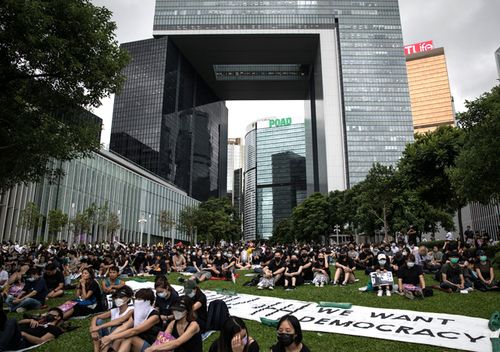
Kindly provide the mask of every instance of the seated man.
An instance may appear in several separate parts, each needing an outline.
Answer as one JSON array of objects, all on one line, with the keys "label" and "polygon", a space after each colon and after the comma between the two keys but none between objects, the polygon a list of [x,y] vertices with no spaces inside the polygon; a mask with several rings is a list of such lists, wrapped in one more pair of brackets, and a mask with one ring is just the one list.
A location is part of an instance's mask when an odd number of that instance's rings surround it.
[{"label": "seated man", "polygon": [[60,326],[63,321],[63,312],[58,308],[52,308],[48,311],[47,315],[42,317],[40,321],[29,319],[24,319],[18,322],[21,333],[22,339],[20,348],[25,348],[47,342],[59,337],[64,332]]},{"label": "seated man", "polygon": [[286,268],[286,264],[282,257],[283,253],[280,249],[275,252],[274,258],[270,261],[268,265],[263,268],[263,275],[260,281],[257,286],[258,289],[269,288],[267,289],[273,290],[275,285],[279,285],[284,273]]},{"label": "seated man", "polygon": [[27,281],[22,293],[16,298],[10,297],[5,301],[9,307],[11,312],[15,311],[18,313],[22,313],[27,310],[35,309],[39,309],[45,302],[48,291],[45,281],[41,275],[41,268],[32,268],[27,272],[28,278],[25,280]]},{"label": "seated man", "polygon": [[468,293],[468,288],[465,283],[464,275],[463,274],[462,269],[459,264],[459,254],[455,251],[450,253],[449,258],[449,263],[444,264],[441,271],[442,280],[440,286],[440,287],[449,291],[450,292],[455,292],[460,291],[464,293]]},{"label": "seated man", "polygon": [[46,283],[48,291],[47,299],[53,298],[60,297],[64,295],[64,277],[60,270],[56,268],[56,266],[52,263],[48,263],[45,269],[44,279]]},{"label": "seated man", "polygon": [[101,285],[103,293],[106,294],[112,294],[114,293],[125,286],[125,281],[121,280],[119,277],[119,271],[118,267],[113,265],[113,266],[109,267],[107,277],[103,280]]},{"label": "seated man", "polygon": [[342,280],[341,286],[345,286],[348,283],[355,283],[355,277],[354,273],[356,266],[354,260],[348,256],[347,252],[345,248],[343,248],[340,253],[338,259],[335,264],[336,270],[332,284],[332,285],[336,285]]},{"label": "seated man", "polygon": [[406,297],[412,299],[416,296],[419,297],[423,297],[423,289],[425,289],[425,281],[422,268],[420,265],[416,265],[415,257],[412,253],[408,257],[407,262],[400,267],[398,271],[398,286],[399,292],[404,293]]}]

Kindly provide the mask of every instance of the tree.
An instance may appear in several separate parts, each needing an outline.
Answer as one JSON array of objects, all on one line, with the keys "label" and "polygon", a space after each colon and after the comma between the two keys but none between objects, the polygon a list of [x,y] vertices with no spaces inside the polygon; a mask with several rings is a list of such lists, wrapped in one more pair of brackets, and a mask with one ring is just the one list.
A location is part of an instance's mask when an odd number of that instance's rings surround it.
[{"label": "tree", "polygon": [[167,210],[163,210],[160,213],[158,221],[159,219],[160,226],[163,236],[163,242],[165,242],[165,232],[168,232],[176,223],[173,217],[171,212]]},{"label": "tree", "polygon": [[465,141],[457,158],[455,167],[450,170],[451,182],[455,189],[469,201],[477,201],[487,205],[490,201],[499,202],[500,196],[500,86],[496,86],[489,92],[482,95],[474,101],[465,101],[467,111],[458,114],[457,118],[465,133]]},{"label": "tree", "polygon": [[200,239],[208,242],[219,243],[221,239],[228,240],[238,239],[241,233],[240,226],[240,222],[230,201],[226,198],[212,198],[207,201],[200,204],[196,213],[197,215],[197,227]]},{"label": "tree", "polygon": [[33,237],[34,239],[34,234],[37,227],[41,225],[43,218],[42,214],[40,212],[39,208],[36,204],[32,202],[28,202],[25,208],[20,213],[20,217],[18,226],[27,230],[28,232],[33,230]]},{"label": "tree", "polygon": [[97,208],[96,210],[97,222],[97,226],[96,241],[100,241],[99,230],[100,228],[104,228],[104,232],[106,235],[106,231],[105,227],[107,226],[110,213],[109,212],[109,206],[107,200],[104,205]]},{"label": "tree", "polygon": [[85,212],[75,214],[75,217],[71,220],[71,224],[72,224],[74,229],[75,239],[76,241],[77,235],[80,239],[82,234],[88,234],[91,228],[92,224],[91,220],[89,216],[88,212],[84,211]]},{"label": "tree", "polygon": [[114,35],[115,23],[110,21],[112,13],[104,7],[96,7],[88,0],[32,0],[28,1],[4,0],[0,8],[0,75],[2,82],[0,89],[0,105],[2,109],[0,116],[0,189],[7,189],[19,182],[36,182],[46,175],[54,179],[63,173],[60,167],[51,168],[49,161],[54,159],[62,161],[89,156],[100,148],[98,137],[100,126],[86,118],[84,109],[99,106],[102,98],[118,91],[125,79],[121,72],[128,60],[128,54],[119,47]]},{"label": "tree", "polygon": [[283,244],[287,244],[295,242],[294,230],[293,229],[291,220],[289,218],[285,218],[278,222],[278,224],[274,227],[272,236],[271,241],[275,244],[279,243]]},{"label": "tree", "polygon": [[107,235],[111,235],[109,239],[111,243],[115,235],[117,230],[119,230],[121,226],[120,222],[120,218],[118,214],[113,212],[111,212],[108,214],[106,227]]},{"label": "tree", "polygon": [[61,209],[54,209],[49,211],[48,216],[48,226],[49,234],[51,234],[54,240],[57,236],[57,233],[61,231],[68,223],[68,215],[64,213],[63,213]]},{"label": "tree", "polygon": [[319,193],[314,193],[304,200],[301,204],[294,208],[291,218],[293,227],[295,234],[295,238],[300,241],[319,241],[323,236],[327,238],[331,229],[328,222],[328,207],[329,205],[326,196]]},{"label": "tree", "polygon": [[[88,231],[90,231],[91,239],[90,241],[92,241],[92,236],[93,236],[95,232],[94,230],[94,226],[98,224],[99,212],[99,207],[94,203],[93,202],[90,206],[83,211],[87,220],[89,221],[90,226],[88,230],[87,229],[87,234],[88,236]],[[97,241],[97,237],[93,239]]]}]

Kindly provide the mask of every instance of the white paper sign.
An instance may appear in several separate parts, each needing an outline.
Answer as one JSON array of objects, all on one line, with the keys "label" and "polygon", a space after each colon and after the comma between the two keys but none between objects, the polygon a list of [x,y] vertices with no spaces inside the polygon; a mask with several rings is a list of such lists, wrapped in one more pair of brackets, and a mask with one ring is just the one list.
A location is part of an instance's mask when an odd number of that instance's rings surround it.
[{"label": "white paper sign", "polygon": [[[298,318],[303,330],[335,333],[430,345],[471,351],[486,352],[492,352],[490,338],[491,332],[488,328],[488,319],[483,319],[458,315],[358,306],[353,305],[351,309],[317,307],[317,303],[270,297],[242,294],[235,296],[220,295],[213,291],[203,290],[207,297],[208,302],[218,299],[225,300],[231,315],[250,320],[259,321],[261,317],[276,320],[287,314],[292,314]],[[126,283],[135,290],[141,288],[148,287],[153,288],[153,283],[149,282],[143,283],[130,281]],[[174,285],[175,289],[182,295],[183,287]]]}]

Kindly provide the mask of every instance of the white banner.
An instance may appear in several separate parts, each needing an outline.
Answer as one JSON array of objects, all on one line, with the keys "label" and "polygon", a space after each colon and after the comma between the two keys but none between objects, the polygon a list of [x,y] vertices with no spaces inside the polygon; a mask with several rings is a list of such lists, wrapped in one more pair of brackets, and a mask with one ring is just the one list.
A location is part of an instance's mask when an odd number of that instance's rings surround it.
[{"label": "white banner", "polygon": [[[278,321],[283,315],[292,314],[298,318],[303,330],[325,332],[367,337],[430,345],[470,351],[487,352],[492,352],[490,338],[492,334],[488,327],[488,320],[484,319],[457,315],[382,308],[374,308],[354,305],[349,309],[318,307],[317,303],[270,297],[242,294],[235,296],[221,295],[213,291],[203,290],[207,297],[208,302],[218,299],[225,300],[231,315],[250,320],[259,321],[261,317]],[[153,283],[140,283],[132,281],[126,282],[135,290],[139,288],[149,287],[153,288]],[[180,286],[173,286],[181,295],[184,288]]]}]

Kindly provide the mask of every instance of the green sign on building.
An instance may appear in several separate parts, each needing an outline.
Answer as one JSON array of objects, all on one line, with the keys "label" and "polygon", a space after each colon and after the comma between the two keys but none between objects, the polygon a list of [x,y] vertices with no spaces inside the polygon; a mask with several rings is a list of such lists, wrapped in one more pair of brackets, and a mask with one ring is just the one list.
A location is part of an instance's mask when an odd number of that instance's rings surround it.
[{"label": "green sign on building", "polygon": [[287,126],[292,124],[292,118],[290,117],[286,117],[288,118],[274,119],[269,120],[269,127],[278,127]]}]

